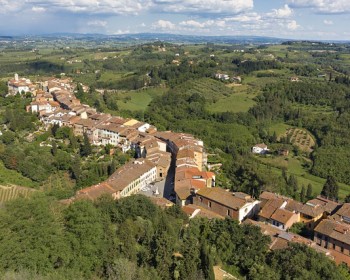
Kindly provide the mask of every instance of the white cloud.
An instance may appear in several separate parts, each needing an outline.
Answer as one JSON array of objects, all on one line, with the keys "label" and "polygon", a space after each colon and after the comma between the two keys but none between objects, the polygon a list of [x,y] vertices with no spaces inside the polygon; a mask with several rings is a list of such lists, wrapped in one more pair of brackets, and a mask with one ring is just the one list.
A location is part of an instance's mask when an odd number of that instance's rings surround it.
[{"label": "white cloud", "polygon": [[107,22],[106,21],[98,20],[95,20],[87,22],[88,27],[89,26],[96,27],[105,27],[107,26]]},{"label": "white cloud", "polygon": [[316,11],[320,13],[328,14],[341,13],[350,13],[350,1],[348,0],[289,0],[292,6],[299,8],[312,8]]},{"label": "white cloud", "polygon": [[167,0],[153,0],[155,9],[160,9],[163,11],[175,13],[186,13],[209,14],[234,14],[243,12],[251,9],[254,7],[253,0],[177,0],[173,1]]},{"label": "white cloud", "polygon": [[239,15],[233,17],[229,17],[225,18],[226,21],[243,22],[256,22],[260,21],[262,17],[258,13],[254,12],[250,13],[247,13]]},{"label": "white cloud", "polygon": [[41,13],[41,12],[45,12],[47,10],[45,8],[41,7],[39,7],[33,6],[31,10],[34,12]]},{"label": "white cloud", "polygon": [[174,30],[176,29],[176,25],[169,21],[163,20],[158,20],[158,21],[152,24],[152,29],[161,30],[165,31],[168,30]]},{"label": "white cloud", "polygon": [[130,32],[130,30],[119,30],[121,29],[118,30],[113,33],[114,35],[118,35],[129,34]]},{"label": "white cloud", "polygon": [[148,9],[152,6],[152,0],[135,0],[131,1],[125,0],[120,0],[116,1],[112,0],[98,0],[100,1],[92,0],[34,0],[18,1],[0,0],[0,6],[3,8],[1,9],[6,11],[19,10],[23,10],[32,9],[33,4],[36,12],[42,9],[45,9],[50,12],[61,11],[65,11],[75,13],[100,14],[121,14],[125,15],[136,14]]},{"label": "white cloud", "polygon": [[7,0],[0,0],[0,8],[1,6],[0,13],[1,13],[5,14],[9,12],[13,12],[19,10],[22,6],[23,4],[15,1]]},{"label": "white cloud", "polygon": [[220,20],[208,20],[203,22],[199,22],[194,20],[189,20],[180,22],[179,25],[184,27],[197,28],[217,27],[225,27],[226,25],[226,21],[224,20],[218,19]]},{"label": "white cloud", "polygon": [[203,28],[205,27],[205,23],[201,23],[197,21],[191,20],[187,20],[189,21],[183,21],[179,23],[179,25],[189,27],[199,28]]},{"label": "white cloud", "polygon": [[277,9],[273,9],[273,12],[269,14],[269,15],[279,18],[286,18],[290,17],[293,13],[293,11],[286,3],[283,8]]},{"label": "white cloud", "polygon": [[287,23],[287,28],[290,30],[295,30],[299,28],[300,27],[295,20],[291,20],[291,21]]},{"label": "white cloud", "polygon": [[333,25],[333,21],[331,20],[325,20],[322,22],[326,25]]},{"label": "white cloud", "polygon": [[98,0],[28,0],[24,1],[14,0],[0,0],[0,5],[3,13],[20,10],[27,10],[32,9],[33,5],[35,11],[43,11],[42,8],[49,12],[64,11],[75,13],[98,14],[105,14],[136,15],[142,12],[150,10],[158,12],[185,13],[206,14],[235,14],[247,11],[254,7],[253,0],[176,0],[172,1],[168,0]]}]

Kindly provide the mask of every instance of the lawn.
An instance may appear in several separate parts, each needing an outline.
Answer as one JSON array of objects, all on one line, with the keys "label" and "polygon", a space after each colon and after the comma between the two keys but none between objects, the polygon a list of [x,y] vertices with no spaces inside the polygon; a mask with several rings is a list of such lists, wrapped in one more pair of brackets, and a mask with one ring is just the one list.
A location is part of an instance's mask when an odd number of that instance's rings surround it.
[{"label": "lawn", "polygon": [[271,135],[275,132],[278,137],[278,138],[284,135],[287,130],[287,129],[291,128],[291,126],[284,123],[274,123],[268,128]]},{"label": "lawn", "polygon": [[237,86],[232,88],[232,92],[229,96],[221,98],[210,106],[208,109],[212,112],[247,112],[251,107],[255,105],[255,101],[253,99],[256,95],[256,93],[250,91],[250,87],[246,85]]},{"label": "lawn", "polygon": [[[326,180],[326,179],[319,177],[310,174],[307,168],[303,167],[302,162],[303,161],[305,162],[309,160],[302,157],[295,157],[291,155],[287,157],[281,156],[274,156],[262,157],[258,156],[256,157],[259,162],[264,165],[271,166],[271,170],[276,174],[281,175],[282,171],[282,168],[287,168],[287,174],[290,175],[292,174],[296,176],[300,187],[303,185],[307,186],[310,183],[313,187],[313,191],[315,195],[321,194],[320,193]],[[342,183],[338,183],[339,187],[339,198],[344,199],[346,195],[350,194],[350,186]]]},{"label": "lawn", "polygon": [[148,105],[154,98],[163,94],[166,92],[166,88],[148,88],[148,89],[118,93],[119,100],[117,104],[118,104],[119,109],[123,110],[138,111],[144,111],[147,107]]}]

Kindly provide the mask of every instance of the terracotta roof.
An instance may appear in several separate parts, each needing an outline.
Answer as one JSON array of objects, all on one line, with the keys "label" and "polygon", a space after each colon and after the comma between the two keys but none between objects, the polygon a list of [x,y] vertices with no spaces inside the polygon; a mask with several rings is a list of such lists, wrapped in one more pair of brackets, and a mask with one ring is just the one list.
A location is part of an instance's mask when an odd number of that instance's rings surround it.
[{"label": "terracotta roof", "polygon": [[313,205],[318,205],[323,207],[324,211],[330,214],[333,214],[340,206],[340,204],[334,201],[318,196],[317,198],[307,201],[306,204]]},{"label": "terracotta roof", "polygon": [[[341,207],[332,217],[332,219],[339,221],[343,221],[348,223],[350,223],[350,203],[344,203]],[[344,220],[345,218],[345,221]]]},{"label": "terracotta roof", "polygon": [[270,219],[274,212],[281,207],[284,202],[285,202],[284,199],[280,198],[276,199],[272,199],[267,201],[261,209],[259,216],[264,218],[266,219]]},{"label": "terracotta roof", "polygon": [[283,224],[285,224],[296,214],[287,210],[283,209],[278,209],[272,214],[271,219],[272,219]]},{"label": "terracotta roof", "polygon": [[112,194],[116,192],[108,183],[104,182],[99,184],[88,187],[78,191],[76,197],[77,199],[84,198],[94,200],[104,194]]},{"label": "terracotta roof", "polygon": [[195,215],[193,216],[204,217],[202,218],[213,219],[224,219],[224,217],[212,211],[200,206],[192,204],[188,204],[190,205],[185,205],[182,209],[187,215],[192,216],[194,213]]},{"label": "terracotta roof", "polygon": [[237,210],[241,208],[248,202],[254,201],[252,199],[248,199],[248,200],[237,197],[234,194],[223,189],[218,187],[214,187],[212,188],[204,188],[198,191],[197,195],[205,197],[211,200],[231,208]]},{"label": "terracotta roof", "polygon": [[149,197],[152,202],[158,206],[162,208],[167,208],[172,206],[175,205],[174,203],[170,201],[163,197]]},{"label": "terracotta roof", "polygon": [[344,243],[350,245],[350,225],[340,222],[329,219],[324,219],[318,224],[314,230],[314,231],[330,237],[334,239]]},{"label": "terracotta roof", "polygon": [[140,160],[133,160],[129,162],[120,168],[115,171],[107,180],[106,182],[111,185],[114,190],[118,191],[122,191],[128,184],[137,179],[142,175],[150,170],[155,167],[155,164],[149,161],[144,159]]}]

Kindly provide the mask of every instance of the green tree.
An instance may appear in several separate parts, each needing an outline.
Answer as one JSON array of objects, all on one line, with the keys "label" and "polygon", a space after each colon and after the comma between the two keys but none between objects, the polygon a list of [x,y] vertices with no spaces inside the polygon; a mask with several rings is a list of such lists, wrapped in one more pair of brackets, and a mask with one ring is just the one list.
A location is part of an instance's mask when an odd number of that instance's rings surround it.
[{"label": "green tree", "polygon": [[305,187],[303,184],[300,192],[300,200],[301,202],[305,202]]},{"label": "green tree", "polygon": [[106,241],[104,233],[104,226],[102,222],[103,219],[99,210],[95,208],[91,201],[83,200],[74,203],[64,210],[64,224],[70,245],[75,255],[71,265],[77,269],[81,270],[86,276],[91,276],[93,272],[97,272],[102,266],[104,259],[104,252],[106,252]]},{"label": "green tree", "polygon": [[56,156],[57,154],[57,145],[56,141],[52,141],[52,145],[51,152],[53,156]]},{"label": "green tree", "polygon": [[308,200],[312,199],[313,195],[313,189],[311,184],[310,183],[307,185],[306,198]]},{"label": "green tree", "polygon": [[84,133],[83,138],[83,143],[81,145],[80,152],[81,156],[89,156],[92,152],[92,148],[90,142],[86,133]]},{"label": "green tree", "polygon": [[72,259],[72,252],[67,243],[62,222],[62,216],[59,210],[59,205],[50,201],[44,196],[38,195],[30,199],[21,198],[10,203],[0,212],[0,264],[1,270],[17,270],[25,268],[36,273],[48,273],[60,268],[67,267]]},{"label": "green tree", "polygon": [[328,176],[326,181],[321,192],[321,195],[330,199],[336,200],[338,199],[338,195],[339,187],[334,177],[332,176]]}]

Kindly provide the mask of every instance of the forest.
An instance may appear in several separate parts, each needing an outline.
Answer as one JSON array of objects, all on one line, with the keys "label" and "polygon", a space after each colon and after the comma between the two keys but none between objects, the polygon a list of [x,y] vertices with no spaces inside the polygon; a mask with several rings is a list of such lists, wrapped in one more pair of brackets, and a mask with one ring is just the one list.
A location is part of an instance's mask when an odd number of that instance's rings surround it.
[{"label": "forest", "polygon": [[39,195],[28,199],[19,199],[9,203],[0,210],[0,224],[2,229],[0,233],[0,273],[3,279],[162,279],[214,279],[212,266],[218,264],[249,279],[348,279],[347,271],[343,266],[338,267],[325,256],[303,245],[294,245],[289,249],[268,251],[269,237],[263,235],[258,227],[249,225],[240,226],[233,220],[218,220],[196,219],[189,221],[186,215],[176,206],[163,210],[141,195],[124,198],[116,202],[108,197],[102,197],[94,203],[87,201],[78,201],[70,205],[64,205],[44,195]]}]

